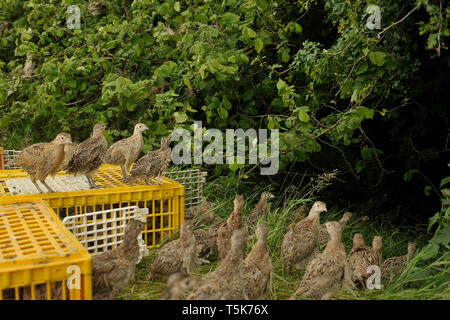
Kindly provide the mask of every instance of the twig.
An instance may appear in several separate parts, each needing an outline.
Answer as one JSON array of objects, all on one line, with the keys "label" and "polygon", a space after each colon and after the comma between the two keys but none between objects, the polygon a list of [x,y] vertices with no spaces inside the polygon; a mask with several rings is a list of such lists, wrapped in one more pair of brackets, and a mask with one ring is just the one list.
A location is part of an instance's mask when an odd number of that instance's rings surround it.
[{"label": "twig", "polygon": [[421,4],[422,3],[418,3],[412,10],[407,13],[404,17],[397,21],[385,28],[377,34],[378,39],[381,39],[381,35],[382,35],[390,29],[398,24],[402,22],[410,15],[415,11],[420,8]]}]

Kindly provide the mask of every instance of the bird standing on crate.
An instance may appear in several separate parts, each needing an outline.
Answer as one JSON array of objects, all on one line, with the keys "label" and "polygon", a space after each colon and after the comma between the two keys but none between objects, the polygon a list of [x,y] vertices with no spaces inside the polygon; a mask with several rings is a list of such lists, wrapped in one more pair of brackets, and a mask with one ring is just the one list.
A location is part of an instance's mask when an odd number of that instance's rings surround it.
[{"label": "bird standing on crate", "polygon": [[136,219],[131,221],[125,226],[124,240],[118,247],[94,256],[92,256],[92,288],[94,300],[109,300],[114,299],[117,295],[127,284],[134,274],[135,268],[139,258],[139,246],[138,237],[145,227],[145,223]]},{"label": "bird standing on crate", "polygon": [[72,142],[70,134],[62,132],[58,134],[55,139],[48,143],[38,143],[27,147],[22,150],[14,161],[15,165],[20,166],[30,175],[31,180],[40,193],[44,193],[36,182],[39,181],[51,192],[56,192],[46,184],[45,180],[48,175],[54,176],[58,170],[64,158],[64,145]]},{"label": "bird standing on crate", "polygon": [[110,164],[116,165],[120,165],[122,170],[123,175],[123,179],[126,180],[128,176],[129,171],[132,164],[138,157],[142,151],[144,142],[143,139],[142,132],[149,129],[145,124],[141,123],[137,123],[134,128],[134,132],[132,136],[120,140],[111,145],[107,151],[104,157],[104,162]]},{"label": "bird standing on crate", "polygon": [[64,145],[64,159],[59,168],[58,171],[66,171],[68,168],[68,164],[78,147],[79,143],[71,142],[73,143],[68,143]]},{"label": "bird standing on crate", "polygon": [[166,170],[171,160],[170,137],[163,137],[161,140],[161,145],[160,149],[153,151],[148,152],[145,156],[141,157],[133,166],[130,173],[131,176],[128,180],[129,183],[134,183],[136,179],[140,178],[144,180],[146,184],[149,184],[150,179],[157,178],[157,183],[159,186],[161,177],[164,176]]},{"label": "bird standing on crate", "polygon": [[98,187],[93,180],[94,175],[103,162],[103,157],[108,147],[108,145],[103,133],[106,128],[104,124],[99,123],[94,126],[92,137],[84,141],[78,145],[73,155],[68,164],[67,173],[80,174],[84,174],[89,182],[91,189]]}]

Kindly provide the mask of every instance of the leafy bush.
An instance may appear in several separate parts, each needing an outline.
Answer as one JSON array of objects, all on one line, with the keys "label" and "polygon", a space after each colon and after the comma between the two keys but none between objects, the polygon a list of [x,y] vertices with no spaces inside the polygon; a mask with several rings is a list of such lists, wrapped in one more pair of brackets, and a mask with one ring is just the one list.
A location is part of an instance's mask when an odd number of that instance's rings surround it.
[{"label": "leafy bush", "polygon": [[[78,141],[87,137],[95,121],[107,122],[111,129],[109,141],[126,135],[136,121],[145,121],[150,127],[152,134],[146,142],[145,151],[176,126],[189,128],[194,120],[204,120],[210,128],[277,128],[281,130],[281,165],[308,160],[325,145],[332,145],[340,156],[343,147],[356,145],[350,152],[357,154],[347,162],[358,174],[370,161],[377,160],[382,151],[371,142],[361,124],[377,117],[392,125],[393,135],[401,135],[409,123],[397,121],[411,104],[410,97],[417,90],[414,79],[422,63],[423,47],[417,44],[420,34],[428,37],[426,47],[440,53],[444,51],[448,28],[449,7],[430,0],[419,0],[415,5],[407,1],[381,1],[380,5],[383,25],[381,30],[370,30],[365,26],[370,14],[365,11],[371,2],[338,0],[316,1],[205,1],[117,0],[81,2],[68,0],[0,0],[0,130],[6,147],[19,148],[23,137],[32,136],[33,141],[51,140],[59,130],[71,132]],[[65,25],[71,14],[66,11],[69,5],[78,5],[81,13],[81,29],[70,29]],[[27,54],[31,57],[35,69],[26,69]],[[420,11],[427,13],[424,18],[414,14]]]}]

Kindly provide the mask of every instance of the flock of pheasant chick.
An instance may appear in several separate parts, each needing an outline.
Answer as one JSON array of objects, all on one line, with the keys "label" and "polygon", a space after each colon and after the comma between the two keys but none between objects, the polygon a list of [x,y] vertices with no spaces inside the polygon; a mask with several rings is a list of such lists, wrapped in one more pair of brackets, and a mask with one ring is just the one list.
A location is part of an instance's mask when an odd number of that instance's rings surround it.
[{"label": "flock of pheasant chick", "polygon": [[[200,206],[187,209],[179,238],[166,243],[159,248],[150,266],[147,281],[155,276],[168,277],[164,294],[165,299],[266,299],[272,288],[273,269],[267,241],[269,231],[265,222],[268,218],[268,200],[275,196],[266,190],[253,210],[243,221],[244,196],[237,194],[234,200],[234,210],[225,222],[213,212],[214,203],[206,202]],[[301,270],[306,269],[292,298],[331,299],[343,286],[352,292],[358,283],[364,287],[369,276],[368,267],[375,265],[380,267],[382,277],[388,278],[400,274],[414,255],[416,247],[414,242],[408,245],[408,254],[382,261],[382,238],[375,235],[371,247],[366,246],[362,234],[354,234],[352,251],[347,255],[342,240],[342,232],[352,215],[349,211],[339,220],[320,224],[320,215],[328,210],[325,203],[317,201],[312,206],[307,216],[290,225],[282,243],[280,260],[290,270],[295,269],[300,278]],[[136,161],[143,148],[142,132],[149,129],[145,124],[137,123],[132,136],[118,141],[109,147],[103,134],[106,126],[102,124],[95,124],[92,137],[78,144],[73,144],[69,134],[61,133],[50,143],[38,143],[24,148],[16,159],[16,164],[22,166],[41,193],[42,191],[36,181],[40,181],[50,192],[54,192],[45,182],[45,178],[61,170],[86,176],[91,188],[97,188],[93,176],[103,162],[121,166],[124,181],[132,182],[140,178],[147,184],[156,177],[158,185],[170,161],[170,140],[167,136],[161,139],[161,149],[150,152]],[[133,277],[139,254],[138,236],[146,224],[136,219],[126,225],[124,240],[117,248],[92,257],[93,299],[114,299]],[[209,263],[208,258],[217,252],[220,260],[216,269],[202,277],[193,276],[192,272],[197,264]],[[253,239],[253,231],[258,239],[247,256],[247,241]],[[207,229],[192,230],[197,224],[206,225]],[[302,208],[303,215],[306,210]]]},{"label": "flock of pheasant chick", "polygon": [[[167,278],[164,299],[213,300],[259,300],[268,298],[272,288],[273,268],[267,241],[269,231],[266,223],[269,211],[268,200],[274,196],[266,190],[261,195],[260,201],[244,221],[243,217],[244,197],[237,194],[234,200],[234,210],[224,222],[213,212],[214,204],[210,202],[186,210],[179,238],[166,243],[158,249],[150,266],[146,280],[156,277]],[[352,292],[360,284],[365,288],[365,282],[371,274],[366,269],[370,266],[375,265],[381,269],[381,276],[388,279],[399,275],[413,257],[416,249],[414,242],[408,245],[409,253],[403,256],[395,257],[382,261],[382,240],[380,236],[375,236],[371,247],[365,246],[362,234],[354,234],[353,247],[348,256],[342,241],[342,232],[352,215],[347,211],[339,221],[330,221],[320,225],[320,214],[327,211],[326,204],[318,200],[312,206],[307,216],[296,223],[292,223],[283,240],[280,259],[290,270],[294,266],[300,278],[300,272],[306,267],[297,289],[290,298],[332,299],[342,286]],[[93,258],[95,262],[103,254],[109,265],[107,269],[101,271],[97,265],[104,263],[94,262],[94,284],[93,289],[94,299],[111,299],[124,288],[134,272],[137,259],[129,260],[130,252],[138,252],[136,233],[125,231],[125,242],[109,253],[105,253]],[[192,272],[197,264],[210,263],[207,259],[217,251],[220,260],[216,268],[202,277],[194,276]],[[247,241],[253,239],[253,231],[258,239],[247,256]],[[193,230],[193,226],[198,224],[207,225],[206,229]],[[326,243],[324,250],[320,254],[320,248]],[[132,221],[130,225],[138,222]]]},{"label": "flock of pheasant chick", "polygon": [[[22,167],[29,175],[33,183],[40,193],[44,192],[35,181],[39,181],[51,192],[56,192],[44,180],[49,176],[53,176],[59,171],[63,170],[70,174],[80,174],[85,175],[92,189],[100,187],[94,182],[93,177],[103,163],[121,166],[124,182],[132,183],[141,178],[147,184],[156,177],[158,185],[171,159],[170,137],[163,137],[161,141],[161,148],[150,152],[137,160],[143,148],[143,139],[142,132],[149,129],[144,123],[137,123],[134,128],[133,136],[117,141],[108,148],[108,144],[103,134],[106,129],[105,124],[95,124],[92,136],[88,139],[80,143],[73,143],[70,134],[62,132],[57,135],[55,139],[50,142],[38,143],[25,147],[14,160],[15,164]],[[134,162],[133,169],[129,169]]]}]

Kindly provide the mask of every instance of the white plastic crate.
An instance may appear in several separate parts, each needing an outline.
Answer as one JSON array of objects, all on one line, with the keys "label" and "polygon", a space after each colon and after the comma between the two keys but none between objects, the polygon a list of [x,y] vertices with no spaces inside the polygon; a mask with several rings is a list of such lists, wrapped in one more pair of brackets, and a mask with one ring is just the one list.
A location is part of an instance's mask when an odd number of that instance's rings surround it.
[{"label": "white plastic crate", "polygon": [[[63,223],[74,235],[92,256],[115,248],[123,241],[125,227],[128,222],[133,219],[137,219],[146,222],[144,215],[148,214],[148,208],[140,208],[136,206],[127,207],[105,210],[68,216],[63,219]],[[141,233],[138,237],[140,255],[138,262],[145,256],[149,254],[149,252],[144,241]]]},{"label": "white plastic crate", "polygon": [[[200,204],[204,201],[203,188],[206,181],[207,172],[196,169],[178,170],[169,167],[165,175],[168,178],[177,181],[185,187],[185,209]],[[13,150],[3,150],[5,165],[5,170],[20,169],[22,167],[11,164],[12,160],[16,158],[21,151]],[[48,179],[50,180],[50,176]]]},{"label": "white plastic crate", "polygon": [[4,160],[5,169],[7,170],[20,169],[21,169],[21,167],[11,163],[18,155],[21,151],[13,150],[3,150]]}]

